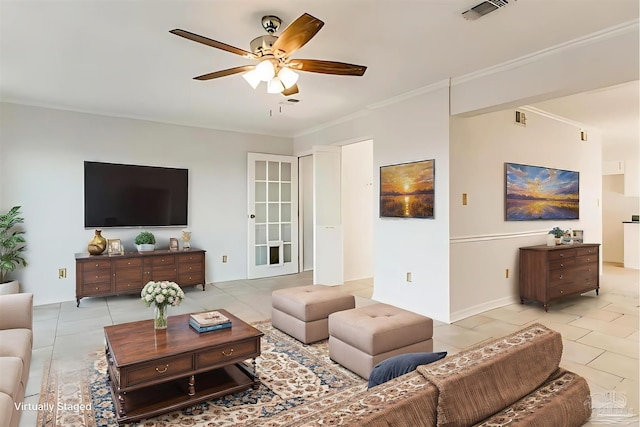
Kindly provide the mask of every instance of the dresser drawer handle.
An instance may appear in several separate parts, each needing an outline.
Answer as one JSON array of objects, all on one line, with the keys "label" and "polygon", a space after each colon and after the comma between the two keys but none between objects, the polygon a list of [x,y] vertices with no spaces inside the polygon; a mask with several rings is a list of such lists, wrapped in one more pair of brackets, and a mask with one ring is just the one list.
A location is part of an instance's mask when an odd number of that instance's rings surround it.
[{"label": "dresser drawer handle", "polygon": [[225,356],[228,357],[232,355],[234,351],[234,350],[232,347],[228,353],[223,350],[221,353]]},{"label": "dresser drawer handle", "polygon": [[564,264],[562,263],[559,265],[562,267],[564,267]]},{"label": "dresser drawer handle", "polygon": [[99,263],[96,263],[95,267],[99,267]]},{"label": "dresser drawer handle", "polygon": [[564,257],[564,254],[560,253],[562,254],[559,254],[560,257]]},{"label": "dresser drawer handle", "polygon": [[155,368],[156,372],[161,373],[159,374],[165,373],[168,369],[168,365],[169,367],[168,363],[163,369],[157,367]]},{"label": "dresser drawer handle", "polygon": [[559,274],[559,279],[562,279],[563,277],[562,273],[560,276]]}]

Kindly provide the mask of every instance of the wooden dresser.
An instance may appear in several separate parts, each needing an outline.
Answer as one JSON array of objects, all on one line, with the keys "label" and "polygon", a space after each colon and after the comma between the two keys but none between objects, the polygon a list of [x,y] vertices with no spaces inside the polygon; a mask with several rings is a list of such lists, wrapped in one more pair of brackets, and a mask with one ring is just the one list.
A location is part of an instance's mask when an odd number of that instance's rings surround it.
[{"label": "wooden dresser", "polygon": [[599,244],[585,244],[549,246],[544,245],[525,247],[520,248],[519,280],[520,296],[522,304],[527,300],[542,302],[546,311],[548,311],[549,302],[566,296],[580,294],[593,290],[598,294],[599,290]]},{"label": "wooden dresser", "polygon": [[172,251],[166,250],[157,250],[149,252],[132,252],[117,256],[100,255],[94,256],[87,253],[76,254],[76,298],[78,307],[81,298],[122,294],[139,293],[148,281],[172,281],[183,287],[202,285],[204,292],[205,286],[205,250],[191,248],[187,250]]}]

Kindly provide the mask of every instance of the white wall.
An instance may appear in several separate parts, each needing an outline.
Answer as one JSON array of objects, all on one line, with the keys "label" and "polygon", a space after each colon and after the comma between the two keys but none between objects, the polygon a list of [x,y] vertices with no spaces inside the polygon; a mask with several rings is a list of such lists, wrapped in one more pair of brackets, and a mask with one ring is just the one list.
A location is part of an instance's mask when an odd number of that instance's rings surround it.
[{"label": "white wall", "polygon": [[[86,252],[88,242],[95,231],[83,229],[83,161],[87,160],[185,168],[189,168],[189,226],[192,231],[192,246],[206,250],[206,278],[208,282],[247,278],[247,240],[247,151],[291,155],[292,143],[289,139],[187,127],[0,103],[0,127],[2,134],[2,197],[0,207],[2,211],[14,205],[22,205],[27,233],[29,266],[15,275],[20,280],[23,291],[34,292],[36,304],[73,300],[75,296],[75,253]],[[132,250],[137,229],[104,229],[104,237],[122,239],[126,250]],[[152,229],[161,245],[168,242],[168,237],[178,237],[179,229]],[[67,279],[57,279],[58,268],[67,268]],[[222,264],[222,255],[228,255],[228,263]]]},{"label": "white wall", "polygon": [[343,233],[344,281],[348,281],[372,277],[373,273],[373,178],[373,141],[369,140],[342,146],[342,224]]},{"label": "white wall", "polygon": [[[449,183],[449,169],[448,88],[446,83],[441,83],[412,98],[377,108],[370,112],[315,132],[297,137],[294,144],[295,152],[302,152],[314,145],[331,144],[341,144],[347,141],[361,141],[373,138],[373,191],[372,195],[374,240],[374,299],[429,316],[442,321],[449,321],[449,261],[448,257],[449,209],[448,191]],[[379,166],[435,158],[435,219],[413,219],[379,218]],[[412,283],[406,283],[406,272],[412,272]]]},{"label": "white wall", "polygon": [[[546,243],[546,233],[555,226],[584,230],[585,242],[602,243],[601,214],[601,169],[600,158],[601,142],[595,132],[589,134],[589,142],[580,141],[580,129],[570,124],[528,112],[526,128],[514,123],[514,109],[467,118],[453,117],[451,123],[451,317],[455,320],[518,300],[518,247]],[[505,221],[504,210],[505,179],[504,162],[519,163],[571,170],[580,172],[580,219],[567,221]],[[462,193],[467,193],[467,205],[462,205]]]}]

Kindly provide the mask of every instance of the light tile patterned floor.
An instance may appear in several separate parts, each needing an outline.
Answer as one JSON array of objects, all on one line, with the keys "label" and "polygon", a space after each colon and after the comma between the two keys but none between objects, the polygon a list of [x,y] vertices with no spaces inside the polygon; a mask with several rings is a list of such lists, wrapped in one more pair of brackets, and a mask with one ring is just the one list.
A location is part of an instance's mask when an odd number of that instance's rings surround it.
[{"label": "light tile patterned floor", "polygon": [[[637,415],[639,407],[638,391],[639,305],[640,272],[605,263],[601,279],[601,289],[599,297],[593,292],[552,304],[548,313],[541,306],[533,304],[513,304],[479,314],[451,324],[434,322],[434,350],[454,352],[494,337],[502,336],[534,322],[540,322],[563,334],[564,350],[561,365],[587,378],[595,400],[610,395],[626,398],[625,407]],[[84,298],[77,309],[75,301],[34,307],[34,348],[26,401],[34,406],[38,403],[42,377],[45,366],[56,360],[72,366],[81,358],[104,345],[103,325],[113,324],[150,318],[152,311],[141,305],[137,295],[103,298]],[[312,284],[312,272],[305,273],[266,279],[232,281],[207,285],[205,293],[199,288],[185,288],[187,297],[181,306],[171,309],[170,315],[219,308],[225,308],[249,323],[271,318],[271,290]],[[372,304],[372,279],[347,282],[342,288],[355,295],[357,306]],[[35,426],[36,411],[26,411],[21,418],[20,427]],[[639,425],[636,421],[617,425]],[[603,425],[588,422],[587,426]]]}]

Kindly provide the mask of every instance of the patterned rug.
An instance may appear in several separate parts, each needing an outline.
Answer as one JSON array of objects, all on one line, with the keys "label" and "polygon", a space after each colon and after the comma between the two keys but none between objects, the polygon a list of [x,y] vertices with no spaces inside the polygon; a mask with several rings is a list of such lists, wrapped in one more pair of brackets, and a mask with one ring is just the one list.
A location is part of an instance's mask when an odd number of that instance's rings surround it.
[{"label": "patterned rug", "polygon": [[[310,345],[305,345],[272,327],[271,322],[262,322],[253,325],[264,332],[261,344],[261,356],[256,359],[261,385],[257,390],[251,389],[202,403],[193,407],[159,416],[129,425],[146,427],[175,426],[255,426],[284,411],[294,411],[302,405],[312,403],[336,392],[347,398],[366,389],[368,382],[329,359],[327,340]],[[53,426],[68,427],[117,427],[114,409],[106,377],[107,366],[103,348],[91,354],[88,363],[75,369],[64,369],[55,365],[45,372],[40,398],[37,427]]]}]

